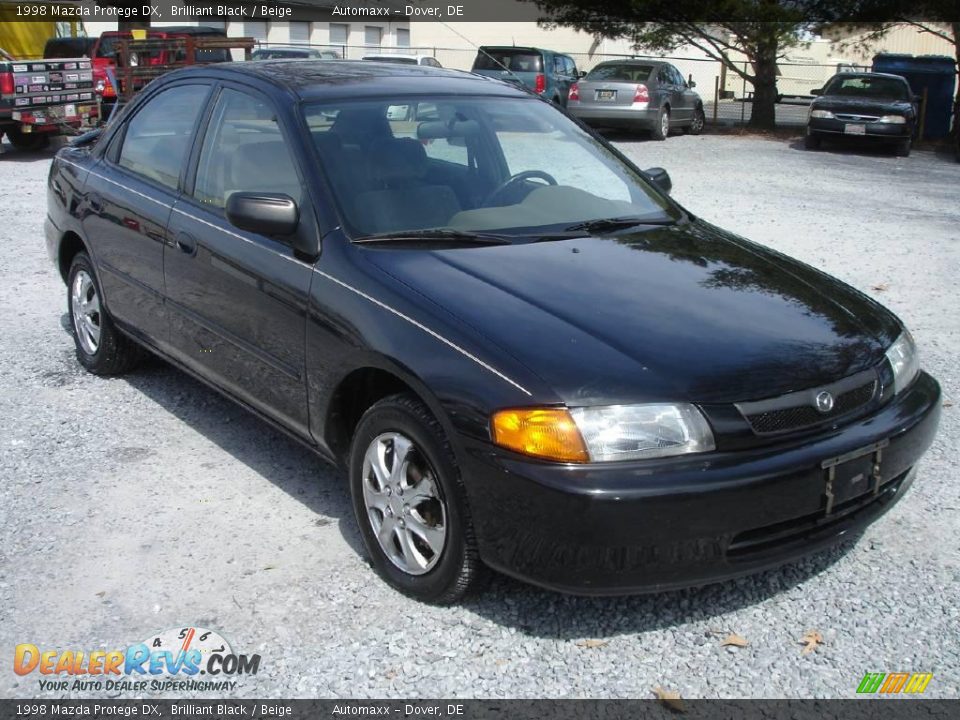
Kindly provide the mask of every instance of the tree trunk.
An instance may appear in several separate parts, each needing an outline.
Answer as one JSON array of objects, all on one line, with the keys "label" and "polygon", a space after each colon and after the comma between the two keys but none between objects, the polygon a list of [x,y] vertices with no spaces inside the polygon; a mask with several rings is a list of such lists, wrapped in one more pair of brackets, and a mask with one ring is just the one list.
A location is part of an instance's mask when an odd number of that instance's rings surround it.
[{"label": "tree trunk", "polygon": [[774,39],[770,41],[759,42],[751,59],[754,72],[754,93],[749,126],[762,129],[774,129],[776,125],[777,79],[777,66],[778,42]]},{"label": "tree trunk", "polygon": [[958,139],[958,148],[960,148],[960,22],[951,23],[957,68],[957,79],[956,94],[954,99],[953,116],[953,131]]}]

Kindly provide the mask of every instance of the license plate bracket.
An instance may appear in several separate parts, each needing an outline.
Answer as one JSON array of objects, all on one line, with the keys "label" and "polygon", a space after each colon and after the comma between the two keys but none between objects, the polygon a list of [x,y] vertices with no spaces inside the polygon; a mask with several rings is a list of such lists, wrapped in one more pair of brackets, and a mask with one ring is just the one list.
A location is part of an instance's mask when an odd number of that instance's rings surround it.
[{"label": "license plate bracket", "polygon": [[849,123],[844,126],[844,133],[852,135],[866,135],[866,124],[853,124]]},{"label": "license plate bracket", "polygon": [[869,492],[878,495],[882,479],[882,452],[889,444],[889,440],[883,440],[834,458],[823,461],[820,466],[824,472],[824,495],[826,500],[825,511],[826,515],[831,515],[835,506]]}]

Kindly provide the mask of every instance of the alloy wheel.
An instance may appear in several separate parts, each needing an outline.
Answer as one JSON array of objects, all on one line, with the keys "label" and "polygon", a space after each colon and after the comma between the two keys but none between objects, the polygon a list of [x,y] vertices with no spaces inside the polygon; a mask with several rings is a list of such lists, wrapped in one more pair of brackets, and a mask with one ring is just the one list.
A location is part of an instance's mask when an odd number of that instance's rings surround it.
[{"label": "alloy wheel", "polygon": [[435,471],[426,458],[411,439],[397,432],[379,434],[369,445],[364,455],[362,470],[363,498],[368,520],[382,551],[398,569],[412,575],[421,575],[430,571],[438,562],[447,541],[447,515],[445,503],[440,493]]},{"label": "alloy wheel", "polygon": [[705,120],[702,111],[697,110],[694,115],[692,123],[692,129],[694,133],[700,132],[703,129]]},{"label": "alloy wheel", "polygon": [[83,350],[89,355],[95,355],[100,345],[101,329],[101,308],[96,286],[91,276],[84,270],[79,270],[75,275],[72,287],[71,307],[73,323],[77,338]]},{"label": "alloy wheel", "polygon": [[669,113],[664,110],[661,114],[661,133],[665,138],[669,133],[669,121],[670,123]]}]

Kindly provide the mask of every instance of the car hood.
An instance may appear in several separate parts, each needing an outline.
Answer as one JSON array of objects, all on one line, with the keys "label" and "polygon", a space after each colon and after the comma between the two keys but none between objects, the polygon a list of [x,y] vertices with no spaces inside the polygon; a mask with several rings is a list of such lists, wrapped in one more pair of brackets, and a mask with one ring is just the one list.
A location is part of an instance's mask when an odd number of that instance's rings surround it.
[{"label": "car hood", "polygon": [[703,223],[648,229],[634,233],[514,245],[436,250],[371,250],[366,256],[382,270],[452,314],[486,341],[494,363],[498,352],[510,354],[548,384],[566,404],[577,405],[673,400],[707,403],[730,402],[769,397],[834,381],[879,363],[901,327],[889,311],[847,285],[787,257]]},{"label": "car hood", "polygon": [[823,96],[814,100],[811,104],[811,108],[834,111],[845,111],[853,114],[880,115],[891,113],[904,114],[912,109],[911,102],[893,99],[876,99],[854,98],[835,96]]}]

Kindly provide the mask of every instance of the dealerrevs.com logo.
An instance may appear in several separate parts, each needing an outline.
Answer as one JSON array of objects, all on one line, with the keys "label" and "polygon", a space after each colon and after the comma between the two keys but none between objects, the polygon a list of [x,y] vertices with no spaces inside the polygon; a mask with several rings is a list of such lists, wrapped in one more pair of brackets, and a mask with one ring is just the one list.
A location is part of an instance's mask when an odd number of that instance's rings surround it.
[{"label": "dealerrevs.com logo", "polygon": [[198,627],[182,627],[156,633],[145,640],[122,649],[79,650],[73,649],[49,649],[25,642],[16,646],[14,657],[14,673],[25,677],[37,672],[40,690],[67,691],[139,692],[146,691],[227,691],[235,689],[238,683],[232,677],[258,674],[261,658],[259,654],[237,654],[218,632]]}]

